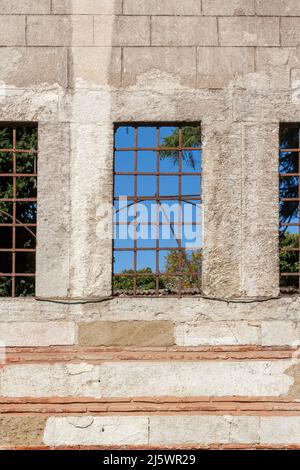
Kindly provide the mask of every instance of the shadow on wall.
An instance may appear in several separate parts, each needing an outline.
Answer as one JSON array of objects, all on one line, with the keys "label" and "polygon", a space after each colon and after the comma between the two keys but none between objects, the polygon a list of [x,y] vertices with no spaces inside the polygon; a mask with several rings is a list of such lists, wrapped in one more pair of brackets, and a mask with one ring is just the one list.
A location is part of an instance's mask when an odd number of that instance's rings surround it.
[{"label": "shadow on wall", "polygon": [[[121,70],[121,47],[114,47],[118,33],[118,21],[121,2],[109,0],[109,2],[94,2],[93,8],[87,11],[80,6],[80,2],[72,2],[73,8],[68,10],[72,35],[72,46],[69,52],[69,95],[66,109],[71,123],[70,140],[70,253],[70,282],[69,295],[76,297],[86,297],[109,296],[111,292],[112,241],[110,236],[107,240],[100,239],[95,228],[96,219],[101,225],[101,212],[106,203],[111,203],[113,178],[112,173],[113,161],[112,157],[113,141],[112,95],[111,86],[120,86]],[[97,33],[93,35],[93,45],[84,45],[84,38],[90,36],[88,28],[94,26]],[[92,19],[92,26],[86,21]]]},{"label": "shadow on wall", "polygon": [[[117,14],[121,13],[121,4],[120,0],[107,0],[103,2],[95,3],[95,7],[91,10],[87,12],[75,2],[71,0],[65,0],[65,10],[70,14],[69,19],[69,26],[72,38],[71,42],[72,48],[69,54],[68,63],[68,84],[69,88],[92,88],[121,85],[121,48],[117,46],[117,39],[119,27]],[[87,45],[84,38],[89,37],[89,29],[93,29],[93,36],[92,45]]]}]

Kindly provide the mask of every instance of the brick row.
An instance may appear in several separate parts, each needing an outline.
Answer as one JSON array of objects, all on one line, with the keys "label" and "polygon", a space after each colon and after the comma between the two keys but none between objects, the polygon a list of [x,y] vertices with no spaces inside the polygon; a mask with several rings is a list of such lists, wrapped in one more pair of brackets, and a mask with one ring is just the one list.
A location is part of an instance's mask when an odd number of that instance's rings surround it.
[{"label": "brick row", "polygon": [[104,361],[170,361],[209,361],[224,360],[228,361],[243,360],[265,360],[290,359],[297,356],[297,351],[293,348],[276,348],[248,346],[233,346],[229,347],[223,346],[202,347],[198,348],[194,347],[174,347],[168,348],[158,347],[130,348],[98,347],[96,348],[75,346],[71,348],[67,347],[33,348],[7,348],[5,352],[4,360],[3,364],[39,364],[48,363],[50,364],[68,362],[67,363],[82,361],[92,364],[102,363]]},{"label": "brick row", "polygon": [[135,398],[119,400],[98,399],[70,397],[58,398],[53,397],[48,399],[42,398],[33,399],[29,398],[18,399],[0,398],[0,414],[21,415],[21,414],[50,416],[55,415],[81,414],[108,415],[144,415],[148,413],[164,415],[190,414],[197,415],[220,415],[228,413],[235,416],[249,415],[250,416],[300,416],[300,403],[291,397],[285,399],[287,400],[270,397],[263,398],[259,397],[256,402],[253,397],[245,397],[244,401],[236,397],[225,397],[223,400],[218,397],[188,398],[181,399],[176,397],[143,398],[139,399]]}]

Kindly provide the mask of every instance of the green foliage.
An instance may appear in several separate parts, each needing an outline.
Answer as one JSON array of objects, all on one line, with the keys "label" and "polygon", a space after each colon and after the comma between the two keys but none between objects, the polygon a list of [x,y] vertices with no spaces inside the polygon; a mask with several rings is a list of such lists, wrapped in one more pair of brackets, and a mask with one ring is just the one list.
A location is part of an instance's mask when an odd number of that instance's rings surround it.
[{"label": "green foliage", "polygon": [[[182,280],[182,289],[201,289],[202,256],[202,250],[198,250],[190,253],[184,252],[182,254],[182,264],[181,271],[183,274],[181,278]],[[159,279],[159,290],[170,290],[174,292],[178,291],[178,276],[167,275],[168,273],[177,272],[179,271],[179,251],[170,251],[165,258],[165,268],[164,272]],[[156,290],[156,281],[154,276],[150,267],[137,271],[137,279],[136,283],[138,291]],[[134,287],[134,282],[132,277],[124,276],[114,277],[114,291],[132,292]],[[133,274],[134,270],[123,270],[121,274]],[[139,276],[139,273],[149,273],[149,276]],[[190,276],[189,273],[199,273],[199,276]]]},{"label": "green foliage", "polygon": [[32,128],[33,127],[19,127],[17,131],[17,145],[16,145],[18,149],[31,150],[37,150],[38,144],[38,131],[36,127]]},{"label": "green foliage", "polygon": [[[284,248],[299,248],[299,236],[296,234],[282,233],[280,237],[280,273],[299,273],[299,253],[296,251],[288,251]],[[298,277],[291,276],[289,277],[283,277],[281,280],[281,287],[291,287],[298,288],[299,284],[299,280]]]},{"label": "green foliage", "polygon": [[[148,267],[137,271],[136,285],[138,290],[156,290],[156,281],[155,276],[152,275],[152,271],[150,267]],[[122,277],[118,276],[119,277],[114,277],[114,290],[132,291],[134,287],[134,282],[132,277],[126,276]],[[123,270],[121,274],[133,274],[134,270],[128,269],[130,270]],[[160,288],[164,288],[164,285],[161,279],[160,281]],[[140,273],[149,273],[149,276],[143,275],[137,275]]]},{"label": "green foliage", "polygon": [[[16,153],[16,173],[25,175],[16,179],[16,194],[17,198],[35,198],[37,193],[37,185],[35,177],[28,177],[25,174],[36,173],[36,154],[32,151],[37,150],[38,139],[37,128],[23,126],[17,129],[16,136],[16,148],[30,151],[27,153]],[[0,150],[0,174],[5,174],[9,175],[0,178],[0,224],[11,224],[13,221],[13,203],[2,200],[13,197],[13,178],[9,176],[14,171],[13,162],[13,152],[4,152]],[[7,297],[11,296],[12,279],[8,277],[1,276],[1,272],[10,273],[12,265],[11,260],[11,255],[8,253],[0,253],[0,297]],[[36,223],[36,202],[23,202],[16,204],[16,215],[17,223]],[[16,273],[35,273],[35,258],[34,253],[16,253]],[[17,248],[35,248],[35,229],[31,228],[23,228],[16,228],[16,234]],[[34,277],[16,277],[16,296],[23,296],[34,295],[35,287]],[[0,149],[13,149],[13,132],[11,128],[7,127],[0,127]],[[0,248],[12,248],[12,231],[10,227],[1,227]]]},{"label": "green foliage", "polygon": [[0,297],[5,297],[10,296],[11,290],[11,279],[7,277],[0,277]]},{"label": "green foliage", "polygon": [[[194,288],[201,289],[202,260],[202,250],[196,250],[191,252],[183,251],[181,257],[181,269],[180,266],[180,251],[173,251],[169,252],[166,256],[165,272],[179,272],[179,271],[183,273],[182,280],[182,289],[189,289]],[[165,276],[165,283],[167,288],[176,289],[178,288],[178,277],[172,276]],[[189,276],[189,273],[199,273],[199,276]]]},{"label": "green foliage", "polygon": [[[182,147],[194,147],[198,149],[201,144],[201,126],[187,126],[182,129]],[[161,148],[166,147],[179,147],[179,131],[177,128],[173,133],[166,137],[165,137]],[[160,159],[171,159],[175,165],[178,160],[178,150],[160,150]],[[183,151],[182,156],[183,160],[193,169],[195,169],[195,162],[194,157],[192,151],[187,151]]]}]

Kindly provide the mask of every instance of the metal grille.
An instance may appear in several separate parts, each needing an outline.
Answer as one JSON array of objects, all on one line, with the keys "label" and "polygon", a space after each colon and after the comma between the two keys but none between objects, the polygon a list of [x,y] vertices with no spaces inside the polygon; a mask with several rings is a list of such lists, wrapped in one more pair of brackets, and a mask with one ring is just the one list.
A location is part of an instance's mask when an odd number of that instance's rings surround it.
[{"label": "metal grille", "polygon": [[[202,161],[201,130],[199,124],[168,124],[125,124],[116,126],[115,133],[114,166],[114,199],[115,219],[113,287],[115,295],[176,295],[201,293],[202,244],[201,239],[201,179]],[[186,234],[189,230],[189,235],[195,235],[193,241],[188,241]],[[123,230],[123,238],[119,235]]]},{"label": "metal grille", "polygon": [[37,127],[30,125],[1,125],[0,130],[0,297],[32,296],[35,292],[35,268],[37,192]]},{"label": "metal grille", "polygon": [[279,233],[280,245],[280,261],[281,283],[281,291],[284,293],[299,293],[300,289],[300,265],[299,261],[300,251],[300,247],[299,243],[300,237],[300,221],[299,217],[300,199],[300,124],[282,124],[280,130],[279,169],[280,180],[279,189],[280,198],[279,202],[280,212],[280,229]]}]

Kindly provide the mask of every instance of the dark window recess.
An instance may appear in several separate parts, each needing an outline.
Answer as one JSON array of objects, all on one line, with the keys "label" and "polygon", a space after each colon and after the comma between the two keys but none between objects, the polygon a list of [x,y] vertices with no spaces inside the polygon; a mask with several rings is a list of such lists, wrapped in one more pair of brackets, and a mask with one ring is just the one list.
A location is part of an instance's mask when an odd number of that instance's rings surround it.
[{"label": "dark window recess", "polygon": [[202,249],[201,208],[201,180],[202,162],[201,129],[199,124],[120,124],[115,127],[114,162],[114,212],[115,216],[113,258],[113,287],[114,295],[128,295],[137,296],[192,295],[201,293]]},{"label": "dark window recess", "polygon": [[37,195],[37,154],[38,134],[36,126],[28,125],[0,125],[0,132],[0,297],[11,297],[34,296],[35,290],[36,229]]},{"label": "dark window recess", "polygon": [[300,289],[300,266],[299,262],[300,250],[299,242],[300,238],[300,221],[299,217],[300,199],[300,182],[299,178],[300,156],[300,124],[282,124],[280,130],[279,169],[280,180],[279,187],[280,201],[279,199],[280,217],[280,228],[279,232],[280,248],[280,255],[281,291],[286,294],[299,293]]}]

